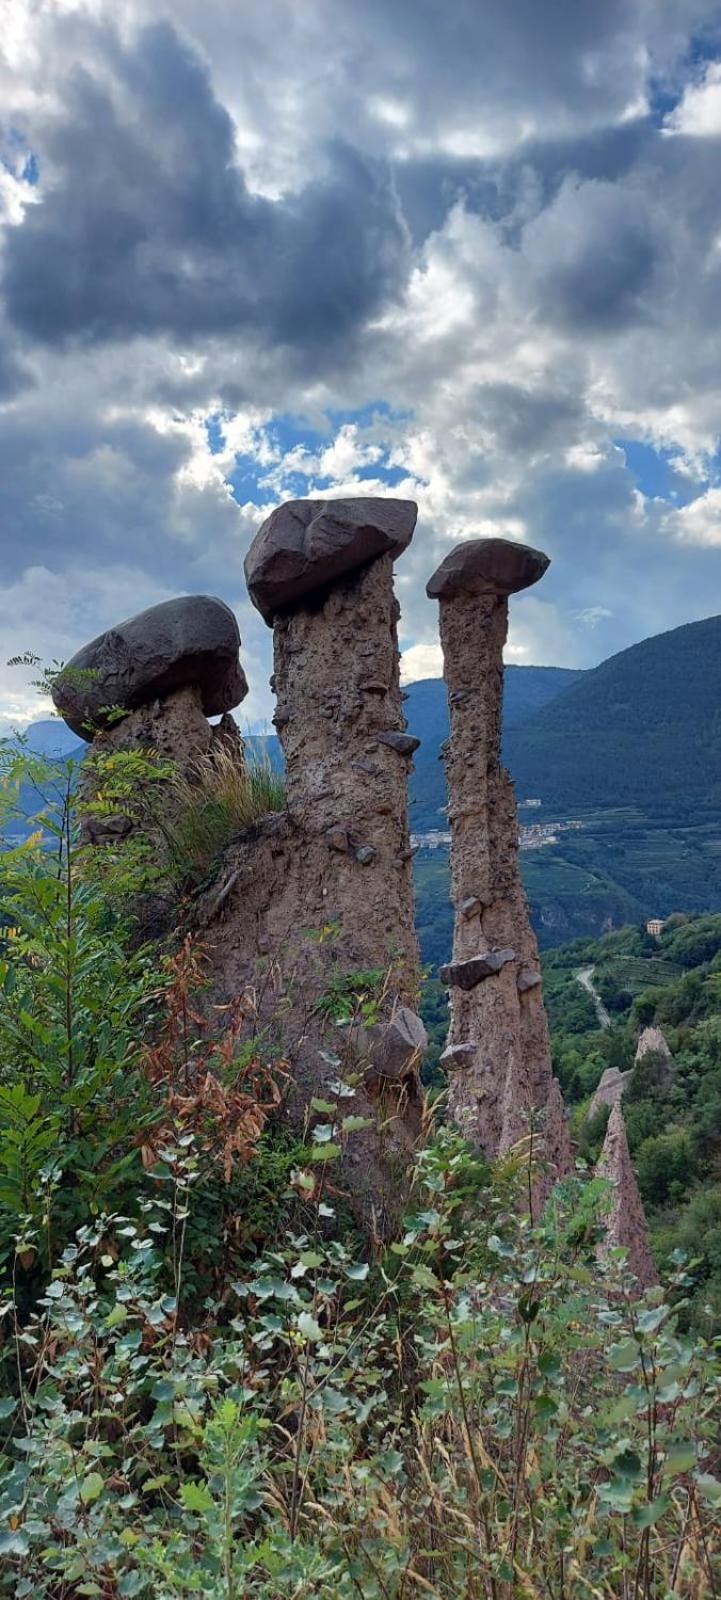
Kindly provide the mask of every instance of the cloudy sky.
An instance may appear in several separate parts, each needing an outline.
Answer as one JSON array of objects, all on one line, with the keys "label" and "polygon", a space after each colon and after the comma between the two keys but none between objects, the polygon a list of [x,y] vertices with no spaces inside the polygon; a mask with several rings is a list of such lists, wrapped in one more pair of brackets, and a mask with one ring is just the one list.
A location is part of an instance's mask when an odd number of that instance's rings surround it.
[{"label": "cloudy sky", "polygon": [[252,692],[242,711],[250,724],[269,715],[269,633],[245,597],[242,558],[263,515],[283,497],[393,492],[419,500],[418,534],[397,569],[406,677],[438,674],[435,608],[422,589],[449,540],[498,533],[544,547],[554,562],[541,588],[514,603],[509,660],[587,666],[651,633],[721,611],[721,5],[680,0],[172,0],[0,0],[0,713],[15,720],[38,712],[26,675],[4,666],[10,654],[31,648],[46,660],[67,658],[86,638],[143,606],[185,591],[217,592],[237,609]]}]

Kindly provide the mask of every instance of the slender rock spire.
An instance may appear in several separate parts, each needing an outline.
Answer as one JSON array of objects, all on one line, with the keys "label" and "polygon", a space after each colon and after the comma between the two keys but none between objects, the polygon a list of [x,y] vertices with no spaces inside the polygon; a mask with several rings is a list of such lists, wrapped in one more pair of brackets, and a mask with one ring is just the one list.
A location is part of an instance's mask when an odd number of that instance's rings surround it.
[{"label": "slender rock spire", "polygon": [[440,631],[450,712],[450,737],[446,755],[451,841],[451,896],[454,908],[453,960],[440,972],[450,991],[449,1049],[456,1052],[449,1094],[450,1112],[462,1132],[492,1157],[507,1151],[536,1113],[542,1114],[546,1175],[539,1185],[539,1199],[570,1164],[570,1148],[560,1093],[553,1080],[547,1023],[543,1006],[539,957],[518,868],[518,825],[512,784],[500,763],[504,647],[508,623],[508,596],[536,582],[548,567],[548,557],[528,547],[502,539],[468,540],[454,547],[428,583],[427,593],[440,601]]},{"label": "slender rock spire", "polygon": [[603,1148],[596,1169],[596,1176],[604,1178],[611,1186],[611,1194],[602,1217],[605,1234],[600,1253],[605,1255],[610,1248],[623,1247],[627,1252],[627,1264],[643,1289],[659,1282],[651,1253],[644,1210],[629,1152],[624,1119],[620,1103],[612,1106]]}]

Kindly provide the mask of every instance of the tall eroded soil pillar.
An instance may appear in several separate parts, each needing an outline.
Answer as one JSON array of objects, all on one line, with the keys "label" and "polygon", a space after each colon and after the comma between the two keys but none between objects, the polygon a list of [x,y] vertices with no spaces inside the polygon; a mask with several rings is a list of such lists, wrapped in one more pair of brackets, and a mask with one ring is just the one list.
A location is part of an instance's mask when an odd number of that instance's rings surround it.
[{"label": "tall eroded soil pillar", "polygon": [[426,592],[440,601],[440,631],[450,712],[450,735],[446,758],[451,839],[451,896],[454,909],[453,959],[440,973],[450,992],[450,1030],[444,1061],[451,1073],[449,1099],[451,1114],[463,1133],[492,1157],[502,1154],[527,1133],[540,1112],[545,1165],[549,1178],[568,1169],[570,1152],[561,1096],[552,1074],[549,1037],[543,1004],[539,958],[518,866],[518,825],[512,784],[500,761],[504,645],[507,637],[509,595],[534,584],[548,568],[548,557],[525,546],[499,538],[462,542],[449,553],[431,579]]},{"label": "tall eroded soil pillar", "polygon": [[643,1205],[629,1151],[623,1113],[619,1102],[612,1106],[603,1147],[596,1169],[596,1176],[604,1179],[610,1186],[609,1196],[602,1209],[601,1221],[604,1228],[604,1237],[598,1253],[603,1258],[609,1251],[620,1247],[626,1250],[626,1264],[642,1290],[653,1286],[659,1281],[651,1251],[647,1225]]},{"label": "tall eroded soil pillar", "polygon": [[[322,891],[328,920],[338,924],[338,954],[350,968],[389,966],[394,992],[407,1001],[418,986],[418,954],[414,926],[407,809],[407,781],[410,758],[417,741],[406,734],[401,698],[396,625],[399,613],[392,582],[393,559],[410,543],[417,514],[413,502],[369,498],[345,501],[302,501],[283,504],[264,523],[246,558],[249,594],[274,631],[275,720],[286,763],[286,805],[291,824],[308,840],[322,847],[325,870]],[[309,907],[313,902],[315,885],[309,884]]]},{"label": "tall eroded soil pillar", "polygon": [[[397,636],[398,607],[392,583],[393,561],[411,541],[417,513],[413,502],[377,498],[289,502],[277,508],[262,526],[245,559],[250,597],[273,630],[276,723],[286,762],[286,809],[283,884],[263,911],[263,940],[287,1000],[285,1027],[298,1109],[322,1094],[329,1048],[328,993],[358,986],[357,974],[377,973],[378,1014],[369,1027],[350,1030],[364,1083],[358,1085],[353,1109],[372,1115],[374,1127],[348,1147],[343,1176],[356,1193],[364,1189],[378,1214],[403,1200],[400,1175],[419,1130],[418,1076],[427,1037],[416,1011],[421,967],[415,931],[407,795],[409,764],[418,741],[406,734],[400,687]],[[350,1036],[335,1032],[340,1051]]]}]

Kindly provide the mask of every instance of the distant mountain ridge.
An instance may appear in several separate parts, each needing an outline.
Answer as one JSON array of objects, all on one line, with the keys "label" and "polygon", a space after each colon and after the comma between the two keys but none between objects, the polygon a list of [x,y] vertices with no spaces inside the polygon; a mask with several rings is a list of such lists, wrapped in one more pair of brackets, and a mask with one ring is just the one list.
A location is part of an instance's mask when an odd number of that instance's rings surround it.
[{"label": "distant mountain ridge", "polygon": [[505,752],[518,792],[540,794],[545,804],[566,810],[578,806],[619,807],[629,803],[686,816],[696,808],[721,809],[721,617],[715,616],[653,637],[627,649],[590,670],[523,724],[508,730]]},{"label": "distant mountain ridge", "polygon": [[8,718],[8,730],[4,737],[11,738],[16,734],[20,735],[20,741],[31,754],[55,758],[62,758],[82,751],[83,747],[76,734],[59,718],[47,718],[28,724],[24,730],[20,726],[13,728]]},{"label": "distant mountain ridge", "polygon": [[[448,709],[445,683],[440,679],[427,679],[408,684],[405,708],[409,731],[422,741],[414,759],[414,766],[409,785],[410,823],[413,831],[420,832],[444,826],[444,808],[446,804],[445,774],[440,754],[441,748],[449,733]],[[504,753],[510,730],[524,725],[550,703],[573,687],[585,674],[579,670],[548,667],[510,665],[505,668],[503,717]]]},{"label": "distant mountain ridge", "polygon": [[[559,833],[556,842],[523,852],[522,869],[538,936],[544,946],[579,935],[594,937],[609,928],[676,911],[721,911],[721,617],[717,616],[649,638],[585,672],[543,667],[506,667],[502,754],[514,778],[518,799],[538,798],[541,808],[520,818],[547,823],[569,818],[583,821],[581,829]],[[410,730],[421,740],[410,781],[410,826],[416,835],[445,827],[446,790],[441,748],[448,733],[446,691],[441,679],[426,679],[408,686],[405,707]],[[450,942],[446,852],[421,852],[416,862],[418,921],[426,960],[445,960]],[[27,729],[31,749],[54,749],[58,739],[65,754],[83,750],[60,722],[46,720]],[[250,748],[267,753],[275,766],[282,762],[276,736],[249,738]]]}]

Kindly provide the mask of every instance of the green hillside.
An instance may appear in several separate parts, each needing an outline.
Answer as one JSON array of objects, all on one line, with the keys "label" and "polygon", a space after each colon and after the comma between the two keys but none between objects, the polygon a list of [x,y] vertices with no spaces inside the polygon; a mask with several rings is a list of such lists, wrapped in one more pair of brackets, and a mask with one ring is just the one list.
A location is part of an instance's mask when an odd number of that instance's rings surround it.
[{"label": "green hillside", "polygon": [[[639,1031],[650,1024],[661,1028],[673,1055],[671,1078],[666,1082],[656,1057],[648,1057],[636,1070],[622,1101],[629,1142],[650,1224],[653,1248],[662,1270],[677,1248],[696,1259],[696,1283],[688,1317],[708,1332],[721,1319],[721,916],[671,917],[658,941],[631,926],[596,941],[578,940],[547,953],[544,959],[545,998],[551,1024],[555,1067],[571,1112],[581,1155],[593,1161],[599,1151],[609,1114],[605,1108],[589,1122],[588,1104],[605,1068],[632,1069]],[[593,966],[593,982],[612,1019],[610,1028],[600,1030],[592,1000],[577,982],[578,971]]]},{"label": "green hillside", "polygon": [[[578,936],[597,937],[608,929],[681,909],[688,912],[721,911],[721,618],[715,617],[648,639],[584,674],[524,717],[505,720],[503,751],[519,796],[536,796],[543,802],[533,821],[581,823],[581,828],[559,833],[556,843],[522,853],[521,868],[540,945],[547,947]],[[421,855],[416,864],[420,930],[425,960],[440,961],[450,939],[450,922],[439,859],[430,864]],[[429,814],[444,783],[441,762],[430,777],[431,763],[418,752],[415,795],[420,781],[418,816]]]},{"label": "green hillside", "polygon": [[[421,744],[416,754],[409,786],[410,826],[415,831],[425,831],[443,826],[443,815],[446,802],[445,776],[440,751],[449,731],[446,685],[439,679],[428,679],[409,684],[407,692],[406,715],[410,732],[420,738]],[[579,671],[550,667],[523,667],[512,665],[506,668],[504,678],[503,726],[505,739],[511,730],[533,718],[558,696],[564,694],[585,675]]]},{"label": "green hillside", "polygon": [[616,655],[589,672],[522,726],[507,731],[506,756],[519,792],[541,795],[546,804],[564,807],[615,807],[630,804],[677,821],[721,809],[721,618],[713,617],[655,636]]}]

